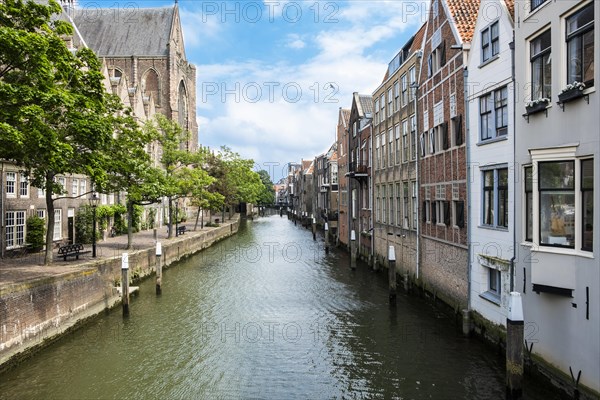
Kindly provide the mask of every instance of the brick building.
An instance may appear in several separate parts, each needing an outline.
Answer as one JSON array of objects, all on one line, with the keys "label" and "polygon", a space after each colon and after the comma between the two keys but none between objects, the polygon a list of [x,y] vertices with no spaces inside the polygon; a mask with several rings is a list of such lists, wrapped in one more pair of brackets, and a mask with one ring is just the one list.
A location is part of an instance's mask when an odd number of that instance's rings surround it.
[{"label": "brick building", "polygon": [[348,161],[347,157],[348,147],[348,130],[350,113],[349,109],[340,108],[338,114],[338,119],[336,129],[337,155],[339,190],[338,194],[339,198],[338,211],[338,229],[337,240],[347,247],[349,243],[348,216],[348,179],[346,176],[348,169]]},{"label": "brick building", "polygon": [[347,138],[348,148],[347,162],[348,168],[346,173],[348,189],[348,212],[347,219],[350,232],[354,230],[358,244],[357,248],[360,255],[370,260],[372,255],[372,243],[370,233],[373,227],[371,214],[372,206],[372,186],[371,163],[372,133],[373,106],[371,96],[354,93],[350,113]]},{"label": "brick building", "polygon": [[420,137],[420,148],[419,175],[422,204],[421,221],[421,278],[433,286],[428,288],[446,303],[456,307],[466,307],[468,287],[468,255],[466,206],[467,198],[467,165],[465,139],[464,70],[466,66],[468,50],[477,16],[479,0],[432,0],[425,33],[422,63],[423,67],[420,72],[418,98]]},{"label": "brick building", "polygon": [[375,257],[379,263],[387,259],[387,250],[389,245],[393,245],[399,258],[397,265],[400,271],[416,276],[417,270],[418,199],[417,164],[417,108],[415,92],[421,59],[421,51],[425,24],[404,45],[400,51],[390,62],[382,83],[373,93],[374,111],[374,145],[373,153],[374,165],[373,172],[375,209],[373,237]]}]

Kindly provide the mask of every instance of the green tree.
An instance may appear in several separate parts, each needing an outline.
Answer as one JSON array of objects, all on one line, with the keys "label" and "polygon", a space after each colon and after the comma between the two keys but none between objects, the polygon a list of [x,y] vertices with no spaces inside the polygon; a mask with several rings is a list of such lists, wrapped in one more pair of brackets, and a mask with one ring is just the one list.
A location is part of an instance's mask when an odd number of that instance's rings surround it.
[{"label": "green tree", "polygon": [[[106,179],[103,155],[112,139],[114,116],[121,108],[120,101],[115,97],[105,92],[99,61],[90,49],[84,48],[74,53],[66,47],[63,36],[73,34],[72,26],[53,16],[61,13],[61,7],[53,0],[43,2],[15,0],[3,0],[0,5],[0,157],[17,164],[30,178],[32,185],[45,189],[48,228],[54,225],[54,195],[65,193],[65,189],[55,182],[56,175],[82,173],[91,177],[92,181],[101,185]],[[45,264],[52,262],[53,229],[47,229]]]},{"label": "green tree", "polygon": [[258,203],[262,205],[272,205],[275,201],[275,194],[274,185],[267,171],[261,169],[258,173],[262,183],[263,187],[259,196]]}]

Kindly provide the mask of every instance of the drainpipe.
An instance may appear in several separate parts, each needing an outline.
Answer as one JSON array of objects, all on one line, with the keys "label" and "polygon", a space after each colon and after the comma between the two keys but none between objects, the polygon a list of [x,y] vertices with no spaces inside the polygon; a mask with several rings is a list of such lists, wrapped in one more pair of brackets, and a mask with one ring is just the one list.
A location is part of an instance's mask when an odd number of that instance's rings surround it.
[{"label": "drainpipe", "polygon": [[369,192],[370,218],[370,225],[369,230],[371,233],[371,260],[372,266],[374,269],[375,261],[374,257],[375,253],[375,243],[374,218],[373,214],[374,202],[374,197],[373,199],[374,191],[374,175],[373,152],[373,147],[372,145],[373,141],[374,129],[372,124],[371,131],[371,135],[369,139],[369,148],[371,152],[369,154],[369,163],[371,167],[371,173],[369,179],[371,180],[370,188],[368,187]]},{"label": "drainpipe", "polygon": [[[416,252],[417,257],[416,262],[416,279],[418,283],[420,269],[421,257],[420,241],[421,233],[421,220],[419,211],[420,207],[420,188],[421,188],[419,164],[420,160],[419,136],[418,119],[418,102],[419,84],[415,81],[415,92],[414,97],[415,107],[415,121],[416,125],[415,130],[415,139],[418,143],[415,143],[416,155],[416,167],[415,171],[416,177],[416,184],[417,190],[416,194],[417,212]],[[419,76],[421,73],[421,65],[422,51],[420,49],[416,55],[417,59],[415,65],[419,62]],[[421,212],[425,212],[425,210],[421,210]]]},{"label": "drainpipe", "polygon": [[513,100],[512,104],[513,108],[513,119],[512,130],[513,152],[512,156],[513,158],[512,162],[513,166],[513,189],[512,193],[513,197],[513,212],[512,219],[513,241],[513,252],[512,257],[510,260],[510,292],[514,292],[514,278],[515,268],[514,264],[516,257],[517,242],[516,239],[516,212],[515,201],[516,197],[514,188],[516,190],[515,177],[517,174],[515,159],[516,151],[516,138],[515,134],[516,130],[515,128],[516,124],[516,91],[514,86],[515,78],[515,44],[514,29],[513,32],[513,40],[508,44],[511,51],[511,75],[513,86]]},{"label": "drainpipe", "polygon": [[463,81],[464,89],[465,136],[466,156],[467,172],[466,181],[467,203],[467,251],[467,282],[468,286],[467,297],[467,311],[471,311],[471,267],[472,259],[471,250],[472,248],[469,242],[471,240],[472,236],[471,232],[472,222],[469,217],[470,215],[471,202],[470,183],[471,176],[470,153],[470,141],[469,118],[468,95],[469,95],[468,86],[468,69],[464,67],[464,83]]}]

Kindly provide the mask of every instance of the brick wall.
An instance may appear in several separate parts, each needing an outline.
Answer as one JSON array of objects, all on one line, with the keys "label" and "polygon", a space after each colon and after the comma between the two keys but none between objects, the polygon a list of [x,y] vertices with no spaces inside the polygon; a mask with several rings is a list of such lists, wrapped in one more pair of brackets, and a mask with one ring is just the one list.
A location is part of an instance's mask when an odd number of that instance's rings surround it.
[{"label": "brick wall", "polygon": [[[111,258],[87,263],[89,268],[61,276],[48,278],[0,289],[0,370],[7,368],[36,349],[48,344],[48,339],[56,338],[83,320],[99,313],[115,305],[119,299],[115,284],[121,280],[121,255]],[[230,224],[196,234],[192,232],[163,244],[163,255],[162,262],[165,268],[185,257],[192,255],[237,232],[240,220],[235,220]],[[155,248],[129,253],[130,276],[140,279],[155,273],[156,263]]]}]

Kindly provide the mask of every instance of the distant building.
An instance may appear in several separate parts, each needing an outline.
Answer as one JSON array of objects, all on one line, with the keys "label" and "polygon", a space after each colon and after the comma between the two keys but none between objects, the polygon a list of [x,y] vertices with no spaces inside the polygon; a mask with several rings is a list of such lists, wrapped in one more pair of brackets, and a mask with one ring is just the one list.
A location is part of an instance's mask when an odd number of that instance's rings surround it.
[{"label": "distant building", "polygon": [[350,114],[350,110],[346,109],[340,108],[338,112],[338,117],[336,129],[337,154],[338,158],[337,164],[338,168],[339,191],[338,194],[339,198],[338,211],[338,229],[337,240],[345,246],[349,245],[348,212],[348,184],[349,178],[345,176],[348,171],[348,130]]},{"label": "distant building", "polygon": [[371,237],[370,233],[373,227],[371,211],[372,207],[372,186],[371,163],[373,106],[371,96],[358,94],[354,91],[348,126],[347,142],[348,154],[348,169],[346,173],[348,189],[348,213],[347,217],[350,234],[354,230],[357,243],[357,250],[360,255],[370,260],[373,254]]},{"label": "distant building", "polygon": [[417,105],[415,96],[421,62],[421,49],[426,26],[424,24],[391,61],[381,84],[373,93],[374,113],[374,144],[373,154],[374,166],[372,171],[374,184],[374,228],[372,232],[374,243],[374,251],[377,262],[382,263],[387,261],[388,246],[394,245],[398,261],[396,265],[399,271],[409,273],[414,279],[418,278],[417,268],[418,201],[417,160]]}]

